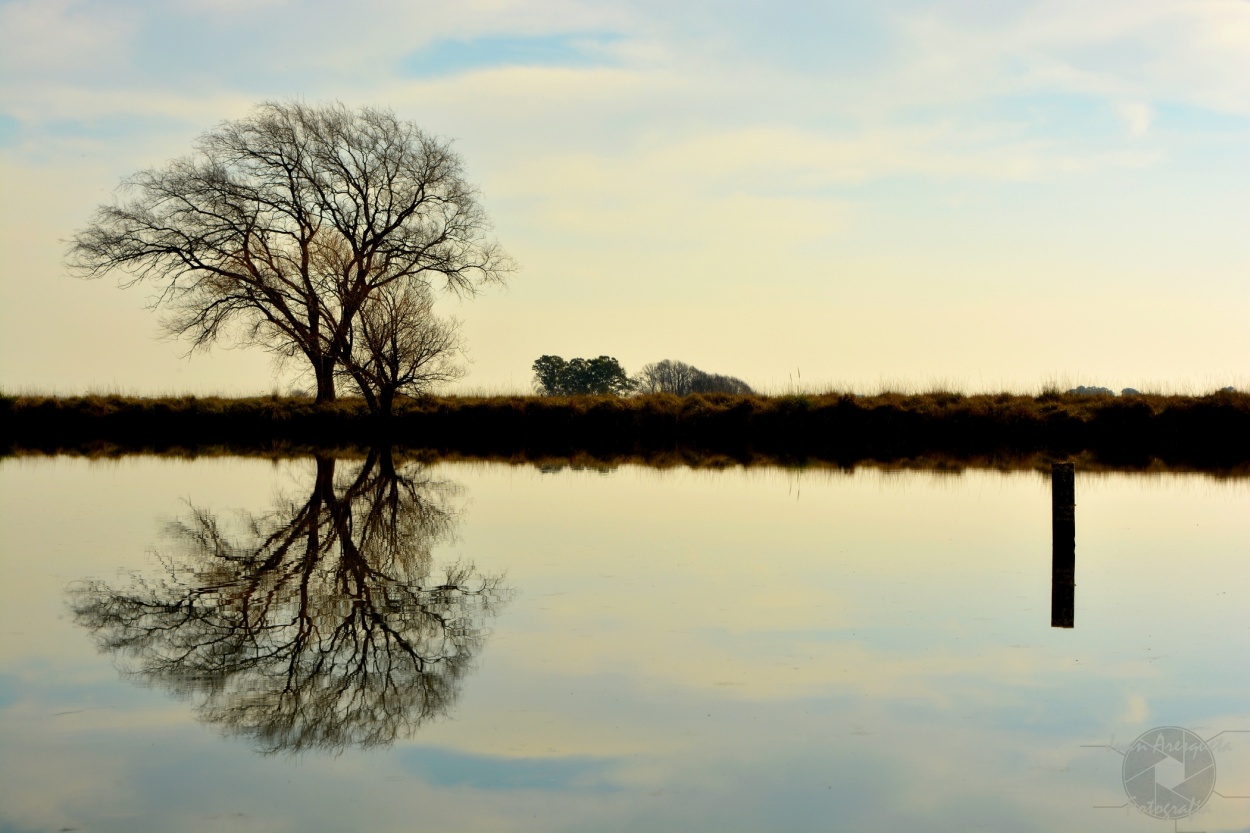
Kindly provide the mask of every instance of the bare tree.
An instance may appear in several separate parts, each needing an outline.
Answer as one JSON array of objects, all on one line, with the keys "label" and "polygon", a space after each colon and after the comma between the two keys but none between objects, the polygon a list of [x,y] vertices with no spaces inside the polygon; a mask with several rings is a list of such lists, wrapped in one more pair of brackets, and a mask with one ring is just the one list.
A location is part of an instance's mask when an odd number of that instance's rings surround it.
[{"label": "bare tree", "polygon": [[297,102],[267,102],[247,118],[224,123],[200,137],[192,155],[171,161],[164,168],[142,170],[125,180],[115,201],[98,208],[90,225],[72,240],[69,266],[83,277],[97,277],[120,270],[124,287],[147,281],[157,288],[155,306],[164,310],[167,331],[190,340],[192,351],[224,338],[265,348],[282,357],[305,357],[316,379],[318,403],[335,399],[336,367],[346,359],[357,317],[379,291],[391,287],[434,288],[471,295],[485,284],[501,281],[514,265],[487,235],[490,223],[449,142],[432,136],[384,109],[351,110],[340,103],[312,106]]},{"label": "bare tree", "polygon": [[665,392],[679,395],[691,394],[697,376],[701,371],[685,363],[668,359],[644,366],[637,377],[642,392],[653,393]]},{"label": "bare tree", "polygon": [[432,296],[428,288],[407,284],[387,286],[376,292],[367,300],[358,315],[347,354],[343,360],[342,373],[365,399],[372,413],[390,414],[397,393],[420,394],[437,385],[463,378],[464,368],[456,359],[464,354],[458,320],[440,318],[434,314]]},{"label": "bare tree", "polygon": [[724,393],[748,395],[754,392],[745,382],[738,378],[719,374],[711,374],[683,362],[666,359],[643,367],[636,380],[639,390],[648,393],[671,393],[684,396],[694,393]]}]

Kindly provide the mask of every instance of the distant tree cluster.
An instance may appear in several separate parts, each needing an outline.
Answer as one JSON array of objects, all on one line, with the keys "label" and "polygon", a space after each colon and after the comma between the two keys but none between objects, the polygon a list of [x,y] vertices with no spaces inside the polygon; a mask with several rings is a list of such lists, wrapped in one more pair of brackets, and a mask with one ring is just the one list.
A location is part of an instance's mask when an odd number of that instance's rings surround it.
[{"label": "distant tree cluster", "polygon": [[636,389],[645,393],[670,393],[682,396],[695,393],[722,393],[746,395],[755,393],[748,384],[736,377],[708,373],[685,363],[666,359],[643,367],[635,381]]},{"label": "distant tree cluster", "polygon": [[535,386],[539,393],[546,396],[592,394],[625,394],[635,387],[616,358],[603,355],[593,359],[575,358],[567,361],[557,355],[543,355],[533,363]]},{"label": "distant tree cluster", "polygon": [[643,393],[669,393],[681,396],[698,393],[721,393],[748,395],[755,393],[749,385],[736,377],[708,373],[680,361],[666,360],[646,365],[636,378],[630,378],[616,359],[605,355],[593,359],[575,358],[567,361],[560,356],[543,355],[533,363],[535,389],[542,395],[549,396],[623,394],[635,391]]}]

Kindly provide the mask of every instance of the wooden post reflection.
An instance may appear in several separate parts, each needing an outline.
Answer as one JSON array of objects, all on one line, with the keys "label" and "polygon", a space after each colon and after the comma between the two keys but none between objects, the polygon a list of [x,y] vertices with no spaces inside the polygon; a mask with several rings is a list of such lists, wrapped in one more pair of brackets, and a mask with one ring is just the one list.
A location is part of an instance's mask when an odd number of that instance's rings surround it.
[{"label": "wooden post reflection", "polygon": [[1051,620],[1052,627],[1074,628],[1075,510],[1074,463],[1053,463],[1052,470],[1052,587]]}]

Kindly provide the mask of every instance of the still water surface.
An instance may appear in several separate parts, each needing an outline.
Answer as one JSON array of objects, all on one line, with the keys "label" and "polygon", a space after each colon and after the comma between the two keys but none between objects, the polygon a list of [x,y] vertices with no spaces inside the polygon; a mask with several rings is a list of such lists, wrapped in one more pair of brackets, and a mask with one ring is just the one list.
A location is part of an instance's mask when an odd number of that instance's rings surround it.
[{"label": "still water surface", "polygon": [[[1247,831],[1250,788],[1250,482],[1196,476],[1078,475],[1075,628],[1051,628],[1050,482],[1040,474],[648,470],[629,466],[606,473],[481,464],[386,465],[386,460],[131,459],[108,463],[62,458],[0,461],[0,831],[403,831],[888,831],[933,830]],[[1169,725],[1210,741],[1215,786],[1194,816],[1173,822],[1136,810],[1124,783],[1125,754],[1137,736]],[[1163,759],[1149,775],[1185,793],[1185,764]]]}]

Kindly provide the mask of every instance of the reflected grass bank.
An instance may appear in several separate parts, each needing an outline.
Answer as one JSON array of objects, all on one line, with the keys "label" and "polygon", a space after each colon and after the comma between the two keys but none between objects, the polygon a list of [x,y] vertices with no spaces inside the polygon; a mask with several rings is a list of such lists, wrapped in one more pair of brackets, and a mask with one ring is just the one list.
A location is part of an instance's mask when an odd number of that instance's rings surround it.
[{"label": "reflected grass bank", "polygon": [[[1171,463],[1154,457],[1140,463],[1108,462],[1089,452],[1065,455],[1052,453],[970,455],[928,454],[911,457],[866,457],[833,459],[755,454],[732,456],[686,448],[631,454],[598,454],[579,450],[564,455],[518,451],[506,454],[478,454],[422,448],[391,447],[396,458],[428,465],[438,464],[503,465],[536,469],[543,473],[584,472],[608,474],[623,468],[640,467],[658,472],[686,470],[713,472],[750,469],[850,475],[862,470],[893,474],[922,473],[957,476],[975,472],[996,472],[1002,474],[1029,472],[1048,477],[1054,462],[1071,461],[1082,475],[1201,475],[1219,480],[1250,480],[1250,461],[1232,465]],[[247,458],[282,462],[322,456],[342,460],[364,460],[374,448],[342,445],[331,447],[278,443],[265,448],[224,445],[201,446],[139,447],[95,441],[68,448],[12,448],[0,458],[23,459],[83,458],[95,461],[117,461],[147,457],[184,460],[188,463],[216,458]]]},{"label": "reflected grass bank", "polygon": [[748,396],[716,395],[612,397],[431,397],[400,402],[390,419],[373,418],[361,400],[345,399],[329,405],[315,405],[310,399],[267,397],[233,399],[204,397],[141,398],[114,396],[58,397],[0,396],[8,454],[23,451],[101,453],[107,450],[206,453],[213,451],[280,453],[285,449],[352,449],[384,444],[454,456],[535,461],[573,458],[686,465],[789,464],[916,460],[985,461],[989,466],[1036,467],[1053,458],[1084,455],[1091,465],[1130,470],[1168,469],[1233,472],[1250,465],[1250,393],[1224,391],[1204,396],[1147,395],[1118,397],[1050,393],[1039,396],[938,394]]}]

